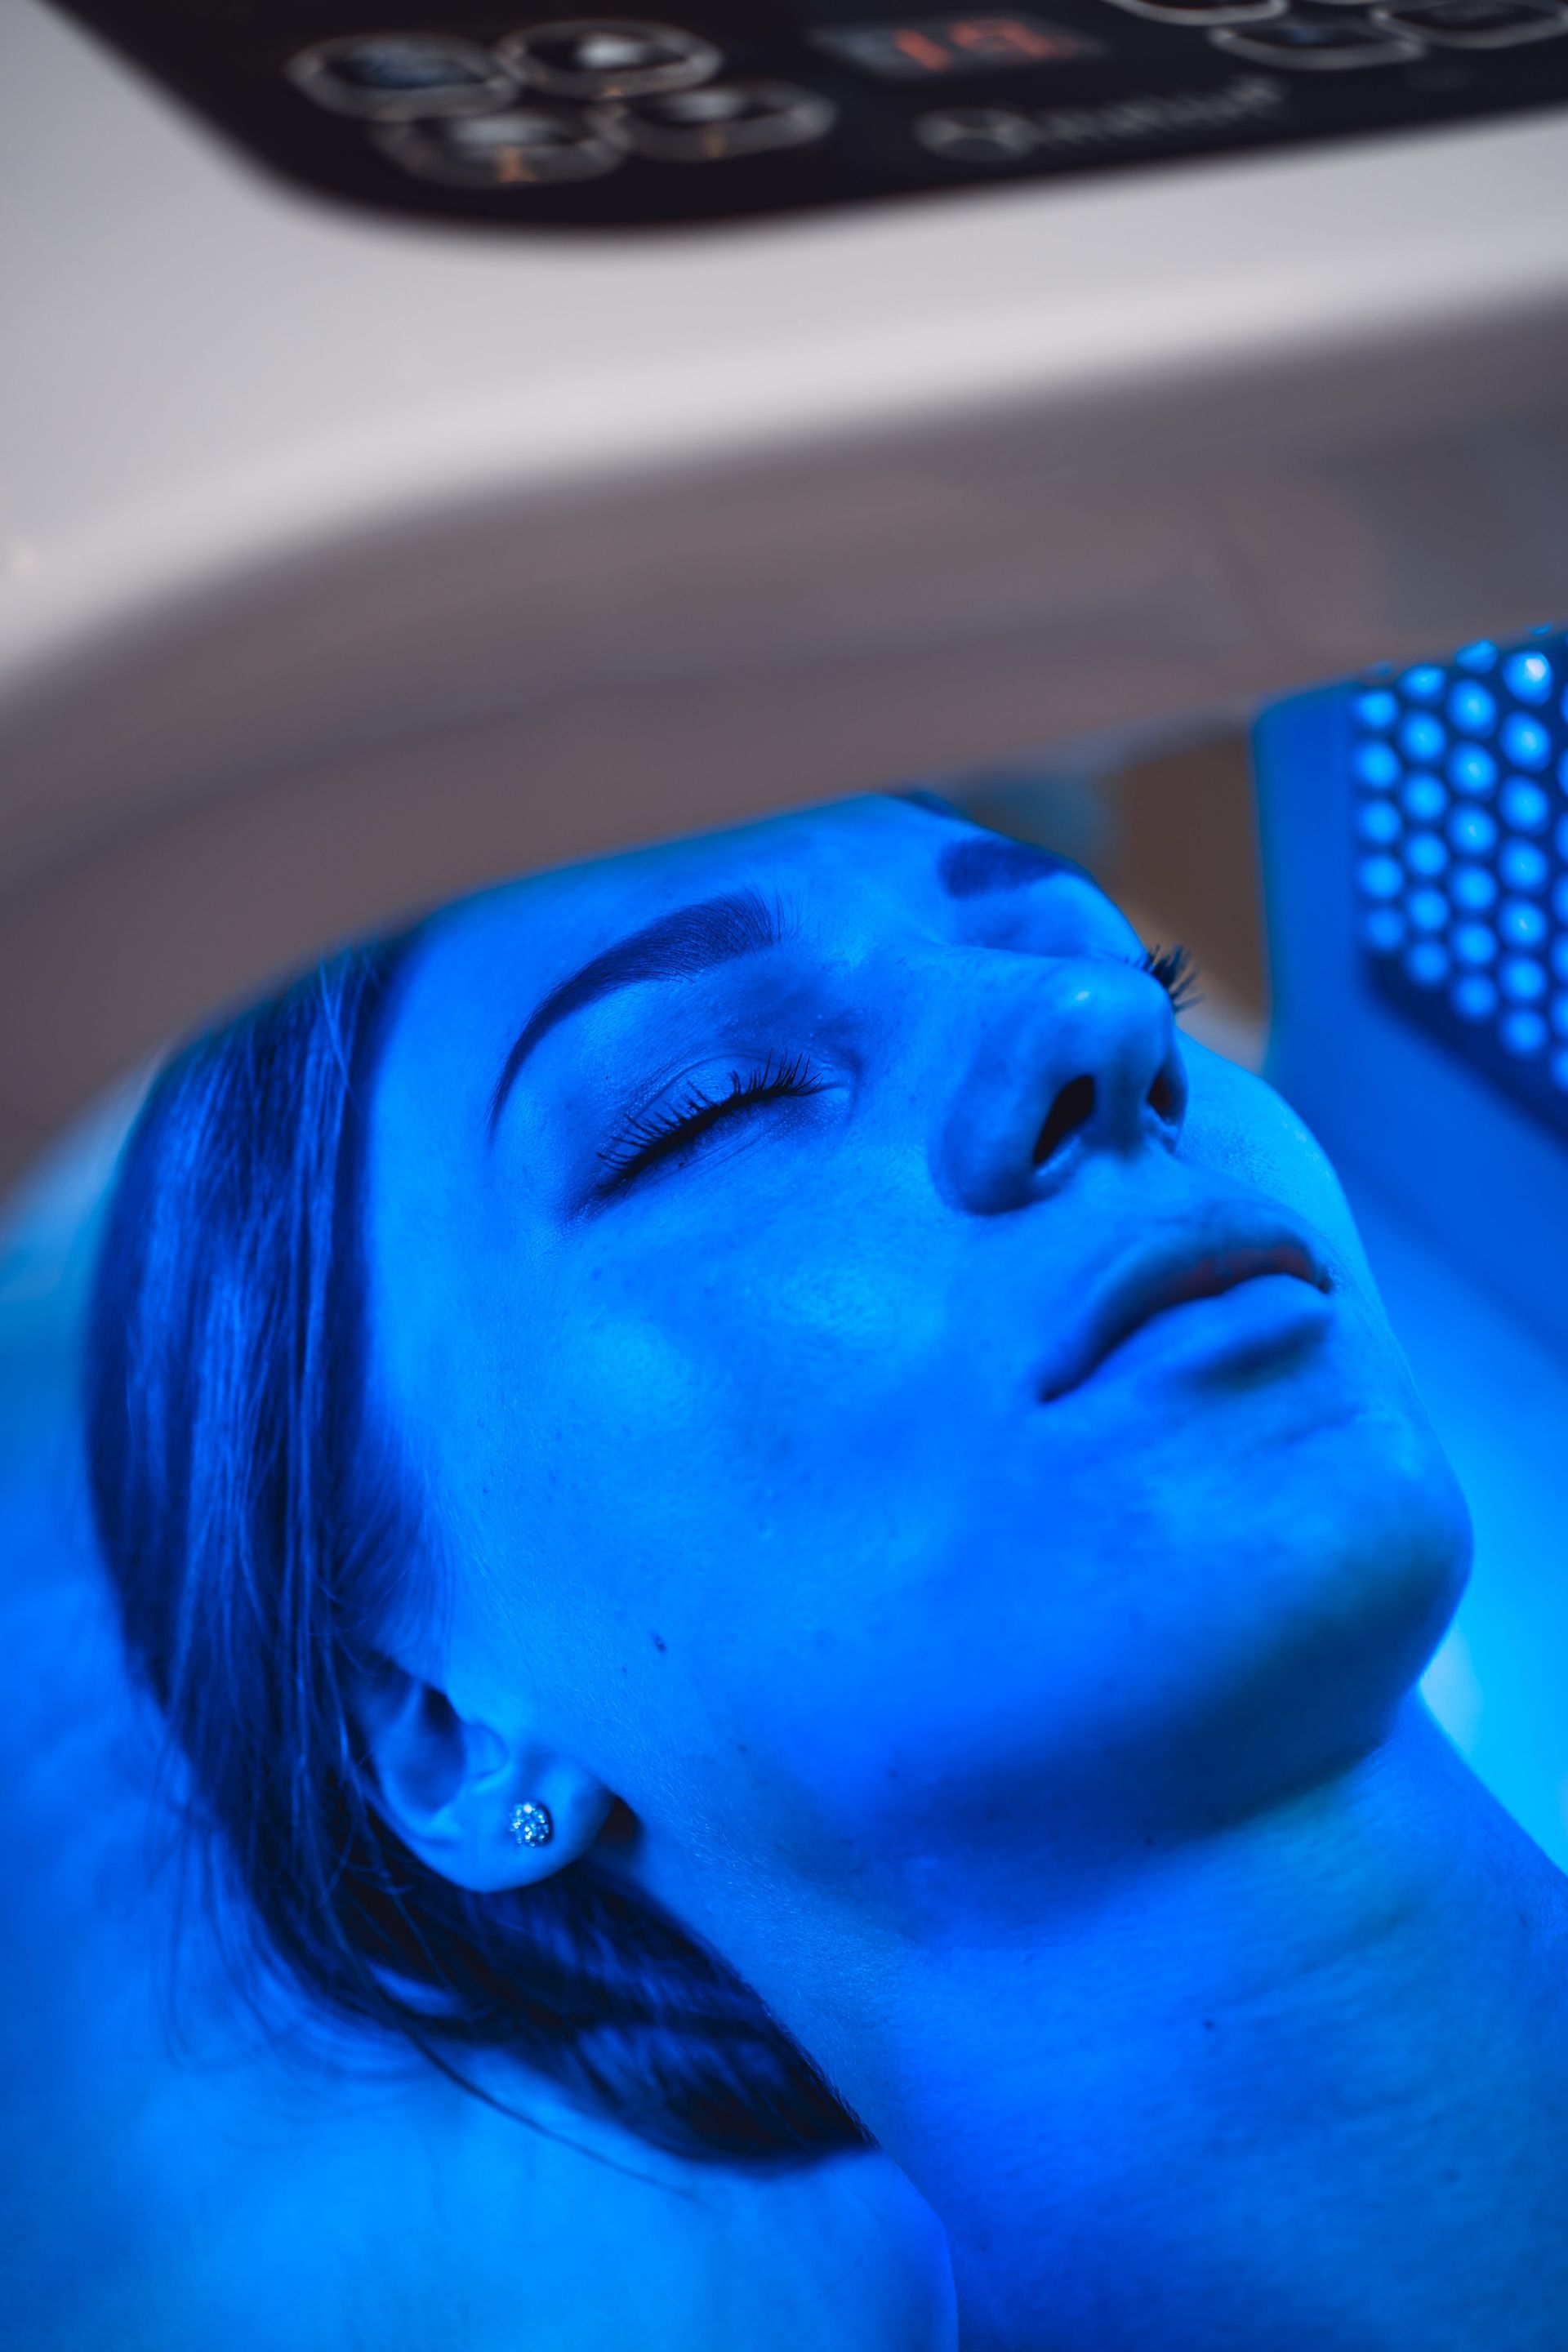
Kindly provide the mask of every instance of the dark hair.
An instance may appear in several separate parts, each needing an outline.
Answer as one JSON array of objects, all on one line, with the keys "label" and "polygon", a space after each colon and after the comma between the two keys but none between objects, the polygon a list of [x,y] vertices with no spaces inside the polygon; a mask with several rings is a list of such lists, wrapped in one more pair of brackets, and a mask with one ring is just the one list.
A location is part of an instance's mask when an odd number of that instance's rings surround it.
[{"label": "dark hair", "polygon": [[99,1259],[88,1349],[88,1445],[97,1520],[130,1650],[183,1754],[194,1807],[233,1863],[271,1951],[339,2014],[398,2030],[460,2081],[464,2049],[502,2048],[655,2145],[720,2159],[802,2158],[861,2142],[860,2130],[749,1987],[668,1916],[586,1856],[525,1892],[476,1896],[431,1872],[390,1832],[369,1801],[353,1693],[376,1669],[375,1632],[428,1555],[385,1436],[369,1427],[363,1402],[364,1296],[360,1213],[365,1097],[390,987],[407,940],[353,950],[186,1048],[159,1076],[121,1158]]}]

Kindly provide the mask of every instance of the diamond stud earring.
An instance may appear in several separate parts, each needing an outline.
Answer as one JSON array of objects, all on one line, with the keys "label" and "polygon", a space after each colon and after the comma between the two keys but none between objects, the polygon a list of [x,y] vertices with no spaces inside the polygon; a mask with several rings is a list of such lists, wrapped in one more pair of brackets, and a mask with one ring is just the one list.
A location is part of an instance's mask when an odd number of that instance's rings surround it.
[{"label": "diamond stud earring", "polygon": [[509,1817],[509,1826],[515,1840],[521,1846],[541,1847],[550,1843],[553,1834],[553,1824],[547,1808],[530,1800],[513,1806]]}]

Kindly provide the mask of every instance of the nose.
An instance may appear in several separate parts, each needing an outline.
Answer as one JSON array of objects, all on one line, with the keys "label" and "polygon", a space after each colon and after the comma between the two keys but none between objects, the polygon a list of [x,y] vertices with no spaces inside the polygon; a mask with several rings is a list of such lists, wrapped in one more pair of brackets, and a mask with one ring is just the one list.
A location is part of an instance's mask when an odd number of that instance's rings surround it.
[{"label": "nose", "polygon": [[937,1142],[938,1172],[943,1192],[977,1213],[1014,1209],[1057,1190],[1092,1154],[1132,1155],[1174,1148],[1185,1113],[1187,1090],[1170,1000],[1159,982],[1134,965],[1087,959],[1051,961],[1020,958],[1017,980],[993,1002],[965,1076],[948,1107]]}]

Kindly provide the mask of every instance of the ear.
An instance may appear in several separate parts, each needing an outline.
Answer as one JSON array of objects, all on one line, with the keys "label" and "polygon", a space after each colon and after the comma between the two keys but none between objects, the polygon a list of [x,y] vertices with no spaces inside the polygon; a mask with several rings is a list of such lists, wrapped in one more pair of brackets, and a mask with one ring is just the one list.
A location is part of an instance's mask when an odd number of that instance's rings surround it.
[{"label": "ear", "polygon": [[[406,1846],[432,1871],[473,1892],[494,1892],[538,1882],[576,1859],[595,1842],[611,1809],[612,1795],[592,1773],[550,1747],[485,1724],[463,1720],[444,1693],[386,1661],[357,1689],[355,1710],[370,1752],[370,1802]],[[523,1802],[546,1809],[552,1833],[543,1844],[521,1843],[510,1827],[514,1809]]]}]

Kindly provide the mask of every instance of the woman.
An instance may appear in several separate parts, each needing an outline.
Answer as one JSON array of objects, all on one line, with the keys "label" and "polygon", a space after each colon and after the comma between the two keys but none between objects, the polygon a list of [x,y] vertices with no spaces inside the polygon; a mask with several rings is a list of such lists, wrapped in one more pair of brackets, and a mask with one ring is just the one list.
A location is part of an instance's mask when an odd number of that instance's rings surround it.
[{"label": "woman", "polygon": [[1377,1306],[1341,1195],[1307,1135],[1265,1086],[1175,1037],[1169,960],[1153,959],[1078,869],[924,807],[877,800],[525,882],[447,910],[398,951],[356,959],[198,1047],[163,1080],[122,1173],[99,1284],[90,1418],[98,1510],[128,1630],[278,1952],[342,2011],[401,2028],[442,2065],[520,2105],[541,2075],[646,2141],[725,2164],[811,2160],[869,2134],[945,2224],[966,2346],[1549,2347],[1568,2338],[1563,1883],[1469,1779],[1411,1694],[1463,1584],[1467,1520]]}]

